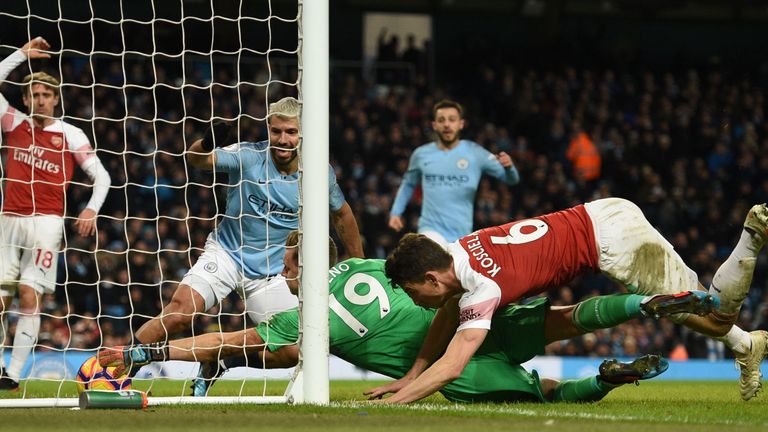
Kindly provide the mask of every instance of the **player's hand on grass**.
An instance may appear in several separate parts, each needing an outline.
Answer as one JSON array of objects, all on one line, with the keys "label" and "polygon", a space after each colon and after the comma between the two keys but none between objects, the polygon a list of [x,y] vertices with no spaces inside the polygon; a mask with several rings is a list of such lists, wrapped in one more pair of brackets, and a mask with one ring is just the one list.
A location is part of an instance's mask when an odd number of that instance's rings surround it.
[{"label": "player's hand on grass", "polygon": [[401,231],[403,229],[404,225],[402,218],[403,217],[397,216],[390,216],[388,224],[390,228],[391,228],[397,232]]},{"label": "player's hand on grass", "polygon": [[46,58],[50,58],[50,54],[42,51],[49,50],[50,44],[46,40],[38,36],[28,42],[22,46],[21,50],[27,58],[32,59]]},{"label": "player's hand on grass", "polygon": [[[396,393],[410,383],[413,380],[410,378],[404,377],[397,380],[387,384],[365,391],[363,394],[369,396],[369,400],[377,399],[381,399],[385,395],[391,393]],[[387,401],[386,399],[381,401]]]},{"label": "player's hand on grass", "polygon": [[75,228],[76,228],[79,235],[84,237],[94,235],[96,231],[96,218],[97,212],[94,210],[89,208],[85,208],[80,214],[74,223]]},{"label": "player's hand on grass", "polygon": [[231,144],[232,128],[232,124],[222,120],[213,120],[206,132],[201,142],[203,149],[207,151],[211,151],[216,147],[222,147]]},{"label": "player's hand on grass", "polygon": [[366,401],[364,402],[368,403],[382,405],[386,404],[390,404],[390,402],[389,398],[380,398],[376,399],[369,399]]}]

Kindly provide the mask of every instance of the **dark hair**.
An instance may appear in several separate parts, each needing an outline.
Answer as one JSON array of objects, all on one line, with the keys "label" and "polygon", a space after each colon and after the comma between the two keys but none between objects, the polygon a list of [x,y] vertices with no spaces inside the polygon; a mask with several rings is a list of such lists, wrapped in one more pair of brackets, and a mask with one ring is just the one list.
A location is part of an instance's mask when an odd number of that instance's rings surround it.
[{"label": "dark hair", "polygon": [[[331,266],[335,265],[338,258],[338,253],[337,248],[333,239],[329,237],[329,265]],[[285,244],[286,248],[290,248],[297,247],[299,240],[299,230],[293,230],[287,236]]]},{"label": "dark hair", "polygon": [[391,279],[393,284],[403,287],[407,283],[419,283],[424,282],[427,271],[448,269],[451,265],[452,257],[442,246],[422,234],[409,233],[402,238],[395,249],[388,257],[385,264],[385,272],[387,277]]},{"label": "dark hair", "polygon": [[462,105],[452,100],[444,99],[437,102],[433,107],[432,113],[433,115],[433,121],[436,117],[438,109],[451,108],[455,108],[458,112],[460,118],[464,118],[464,111]]}]

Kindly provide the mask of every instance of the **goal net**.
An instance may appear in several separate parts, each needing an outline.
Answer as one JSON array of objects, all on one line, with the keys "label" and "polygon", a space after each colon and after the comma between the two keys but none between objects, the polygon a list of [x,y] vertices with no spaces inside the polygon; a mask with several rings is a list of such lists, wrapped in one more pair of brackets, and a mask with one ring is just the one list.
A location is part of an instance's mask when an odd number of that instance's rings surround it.
[{"label": "goal net", "polygon": [[[225,217],[235,218],[239,224],[266,223],[265,218],[226,215],[226,194],[248,180],[192,167],[188,159],[190,145],[203,135],[213,119],[232,122],[237,135],[231,142],[260,142],[268,139],[267,112],[270,104],[290,95],[302,103],[302,136],[313,136],[312,146],[301,146],[298,179],[286,179],[299,189],[299,208],[287,209],[265,203],[266,210],[299,219],[302,256],[322,256],[327,249],[328,221],[327,166],[327,1],[276,0],[146,0],[111,2],[91,0],[28,0],[24,2],[3,2],[0,8],[4,39],[0,40],[0,57],[5,58],[39,35],[51,43],[49,59],[26,59],[9,73],[0,90],[10,106],[27,115],[22,79],[31,72],[45,71],[60,80],[60,100],[52,118],[82,129],[111,178],[111,187],[100,210],[95,236],[79,235],[76,220],[94,192],[91,179],[74,163],[72,180],[46,184],[60,188],[67,182],[64,204],[65,215],[60,247],[49,259],[59,262],[54,293],[44,293],[39,304],[40,330],[21,369],[19,392],[0,392],[0,406],[71,406],[77,394],[75,376],[81,364],[103,347],[133,344],[136,330],[163,311],[182,279],[204,251],[208,234],[217,229]],[[328,403],[328,392],[327,323],[327,262],[302,259],[302,319],[321,323],[306,327],[319,333],[301,337],[301,352],[308,367],[271,371],[257,367],[233,369],[223,375],[205,398],[188,398],[189,388],[199,369],[196,363],[172,362],[148,364],[133,378],[133,389],[150,390],[158,403],[303,402]],[[242,330],[254,326],[241,293],[236,288],[212,309],[195,314],[191,329],[166,338]],[[0,355],[5,372],[10,370],[19,320],[35,314],[22,307],[13,283],[25,282],[20,274],[3,287],[11,303],[6,304],[0,326]],[[4,124],[2,179],[6,185],[15,179],[6,165],[18,150],[9,148],[8,132]],[[267,227],[268,245],[239,245],[243,248],[283,248],[284,237],[271,236]],[[29,252],[32,248],[7,241],[1,247]],[[37,192],[37,182],[46,182],[33,173],[26,187]],[[5,204],[12,198],[4,194],[0,198]],[[304,379],[285,384],[298,375]],[[304,220],[315,220],[309,228]]]}]

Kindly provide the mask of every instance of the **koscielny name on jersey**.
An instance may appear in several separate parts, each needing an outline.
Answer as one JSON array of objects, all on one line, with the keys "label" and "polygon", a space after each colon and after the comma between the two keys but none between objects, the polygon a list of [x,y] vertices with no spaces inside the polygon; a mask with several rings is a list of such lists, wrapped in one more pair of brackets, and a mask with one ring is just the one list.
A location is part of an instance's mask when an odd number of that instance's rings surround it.
[{"label": "koscielny name on jersey", "polygon": [[46,150],[32,146],[28,149],[14,149],[13,156],[13,160],[26,164],[38,169],[54,174],[58,174],[61,169],[60,165],[41,158]]},{"label": "koscielny name on jersey", "polygon": [[491,258],[482,245],[477,234],[474,234],[472,239],[467,241],[467,250],[479,263],[481,267],[485,269],[491,277],[495,277],[502,268]]}]

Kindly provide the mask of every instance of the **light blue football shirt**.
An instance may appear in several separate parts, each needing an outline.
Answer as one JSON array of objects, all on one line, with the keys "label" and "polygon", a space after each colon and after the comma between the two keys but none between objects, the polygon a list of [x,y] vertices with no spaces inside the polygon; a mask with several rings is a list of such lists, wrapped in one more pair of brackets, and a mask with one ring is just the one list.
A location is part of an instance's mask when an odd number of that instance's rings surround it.
[{"label": "light blue football shirt", "polygon": [[[270,155],[268,140],[255,143],[245,142],[216,149],[215,170],[229,175],[226,212],[214,232],[214,237],[242,269],[245,276],[252,280],[279,274],[283,267],[284,244],[289,232],[298,228],[299,190],[299,174],[283,175],[277,169]],[[337,183],[334,170],[329,166],[328,174],[330,211],[335,212],[343,206],[345,199]]]},{"label": "light blue football shirt", "polygon": [[519,175],[515,166],[505,169],[492,153],[473,141],[461,140],[455,147],[449,150],[441,150],[435,142],[425,144],[417,148],[411,155],[408,167],[391,209],[391,215],[398,216],[402,215],[416,187],[420,184],[424,193],[418,231],[432,230],[442,235],[448,243],[472,232],[474,200],[482,174],[487,174],[502,180],[511,185],[519,183]]}]

